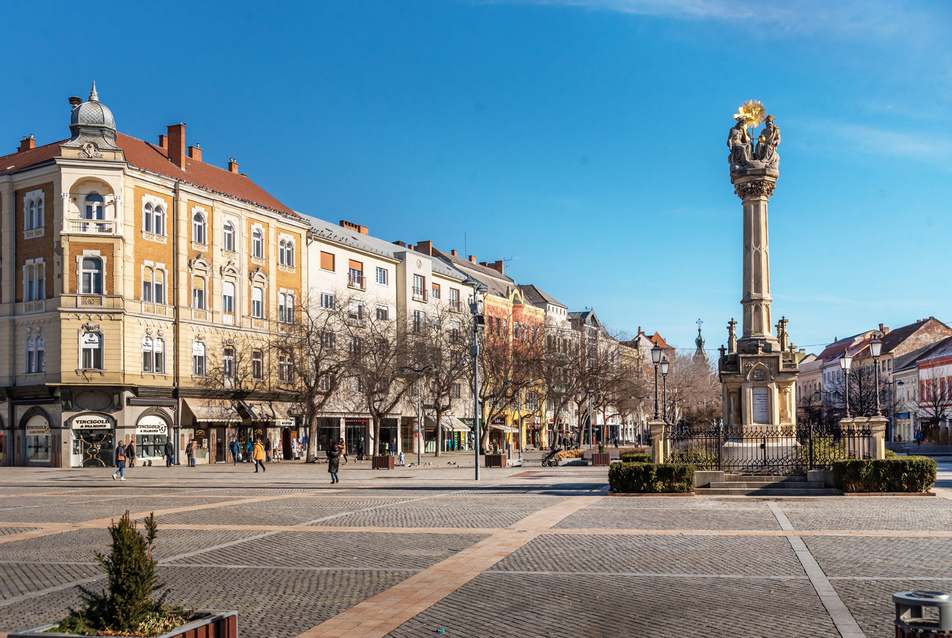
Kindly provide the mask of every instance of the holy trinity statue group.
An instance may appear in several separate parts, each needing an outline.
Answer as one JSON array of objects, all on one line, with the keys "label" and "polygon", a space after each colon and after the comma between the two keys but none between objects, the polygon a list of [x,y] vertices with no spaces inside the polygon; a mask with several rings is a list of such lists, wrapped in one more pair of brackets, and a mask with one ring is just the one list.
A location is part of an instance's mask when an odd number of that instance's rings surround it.
[{"label": "holy trinity statue group", "polygon": [[771,168],[775,169],[779,167],[779,155],[776,150],[781,140],[779,128],[775,125],[775,117],[767,115],[765,119],[765,126],[759,137],[755,148],[753,147],[748,127],[760,123],[748,121],[744,116],[735,116],[737,123],[730,130],[727,144],[730,150],[729,160],[731,173],[750,168]]}]

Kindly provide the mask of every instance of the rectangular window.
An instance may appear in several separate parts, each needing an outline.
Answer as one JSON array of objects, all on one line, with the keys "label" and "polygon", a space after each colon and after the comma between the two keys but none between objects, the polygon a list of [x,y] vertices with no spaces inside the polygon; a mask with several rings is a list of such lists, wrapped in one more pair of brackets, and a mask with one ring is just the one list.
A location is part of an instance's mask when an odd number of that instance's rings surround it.
[{"label": "rectangular window", "polygon": [[320,265],[321,269],[329,271],[335,271],[335,256],[331,253],[323,252],[323,250],[320,254]]},{"label": "rectangular window", "polygon": [[252,317],[260,319],[263,318],[263,290],[258,287],[253,287],[252,290],[251,313]]},{"label": "rectangular window", "polygon": [[451,391],[451,397],[455,399],[461,398],[461,384],[457,383],[453,383]]},{"label": "rectangular window", "polygon": [[421,301],[426,301],[426,291],[425,278],[420,275],[414,275],[413,279],[412,296],[414,300]]},{"label": "rectangular window", "polygon": [[351,300],[349,306],[348,317],[351,322],[355,323],[359,323],[363,321],[364,302],[360,300]]},{"label": "rectangular window", "polygon": [[234,314],[235,287],[233,282],[224,282],[223,287],[223,312],[227,314]]},{"label": "rectangular window", "polygon": [[385,321],[389,319],[389,306],[382,304],[377,304],[376,309],[376,319]]},{"label": "rectangular window", "polygon": [[165,372],[164,359],[164,339],[156,339],[153,348],[154,373],[158,374],[162,374]]},{"label": "rectangular window", "polygon": [[376,267],[376,283],[383,285],[388,285],[388,273],[387,269],[380,267]]},{"label": "rectangular window", "polygon": [[322,292],[320,295],[320,304],[321,308],[326,309],[334,309],[334,296],[332,293]]},{"label": "rectangular window", "polygon": [[204,346],[200,344],[195,344],[193,347],[193,375],[199,377],[204,377],[206,373],[206,359]]},{"label": "rectangular window", "polygon": [[433,283],[431,290],[431,294],[433,299],[440,299],[440,294],[441,290],[439,284]]},{"label": "rectangular window", "polygon": [[336,348],[336,335],[332,332],[326,331],[322,333],[321,338],[322,347],[326,350],[331,351]]},{"label": "rectangular window", "polygon": [[414,310],[413,317],[413,330],[415,333],[419,333],[423,331],[426,321],[426,313],[421,310]]},{"label": "rectangular window", "polygon": [[259,380],[263,379],[263,352],[260,350],[252,350],[252,376],[254,380]]},{"label": "rectangular window", "polygon": [[103,369],[103,336],[98,333],[83,333],[81,340],[82,368],[87,369]]},{"label": "rectangular window", "polygon": [[449,290],[449,298],[450,308],[455,311],[461,311],[460,296],[460,290],[451,288]]},{"label": "rectangular window", "polygon": [[348,286],[360,289],[365,289],[365,283],[363,273],[363,263],[353,260],[349,260],[348,279]]},{"label": "rectangular window", "polygon": [[201,310],[205,309],[205,282],[203,278],[199,277],[192,277],[192,308]]},{"label": "rectangular window", "polygon": [[223,349],[223,354],[222,363],[223,361],[222,369],[223,375],[226,379],[230,379],[234,377],[235,350],[229,346]]}]

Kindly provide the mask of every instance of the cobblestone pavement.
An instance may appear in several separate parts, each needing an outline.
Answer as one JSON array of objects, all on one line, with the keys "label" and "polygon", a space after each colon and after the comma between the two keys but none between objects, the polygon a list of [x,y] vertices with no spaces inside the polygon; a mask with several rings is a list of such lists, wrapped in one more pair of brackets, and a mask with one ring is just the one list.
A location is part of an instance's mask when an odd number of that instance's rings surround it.
[{"label": "cobblestone pavement", "polygon": [[79,587],[103,588],[105,582],[93,552],[106,550],[109,522],[128,510],[139,518],[154,511],[160,526],[156,549],[160,578],[168,584],[168,602],[197,608],[238,610],[241,637],[396,636],[497,636],[835,636],[892,636],[892,592],[913,589],[952,590],[952,492],[940,488],[938,497],[856,498],[615,497],[607,495],[605,468],[567,466],[542,470],[539,466],[484,471],[476,484],[469,456],[452,455],[432,465],[385,472],[352,462],[342,469],[340,485],[330,486],[324,467],[293,463],[271,464],[262,476],[241,465],[132,468],[125,483],[112,482],[109,470],[46,470],[0,467],[0,634],[57,620],[79,603]]}]

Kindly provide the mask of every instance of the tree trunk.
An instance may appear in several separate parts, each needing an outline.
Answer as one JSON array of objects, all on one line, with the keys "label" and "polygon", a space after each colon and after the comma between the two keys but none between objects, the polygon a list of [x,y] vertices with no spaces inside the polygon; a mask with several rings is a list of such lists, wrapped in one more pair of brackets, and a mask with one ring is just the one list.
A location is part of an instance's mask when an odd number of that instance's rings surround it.
[{"label": "tree trunk", "polygon": [[441,457],[442,437],[442,411],[438,409],[435,414],[436,418],[436,432],[435,434],[436,442],[435,457]]},{"label": "tree trunk", "polygon": [[[305,418],[308,425],[307,430],[308,443],[306,455],[306,463],[314,463],[316,460],[316,445],[312,442],[316,442],[317,432],[318,431],[315,415],[310,407],[305,410]],[[309,401],[307,405],[311,405]]]},{"label": "tree trunk", "polygon": [[380,445],[380,434],[382,418],[376,415],[372,416],[374,432],[372,444],[374,452],[373,451],[373,456],[379,456],[381,452]]}]

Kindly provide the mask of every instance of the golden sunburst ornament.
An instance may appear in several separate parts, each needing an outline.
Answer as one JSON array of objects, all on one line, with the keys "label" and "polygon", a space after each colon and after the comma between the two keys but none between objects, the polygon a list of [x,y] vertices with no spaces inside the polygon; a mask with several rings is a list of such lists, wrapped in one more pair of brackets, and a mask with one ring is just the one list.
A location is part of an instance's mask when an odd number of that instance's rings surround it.
[{"label": "golden sunburst ornament", "polygon": [[760,125],[764,120],[766,116],[766,110],[764,106],[760,101],[754,100],[748,100],[739,107],[738,112],[733,116],[735,120],[744,120],[746,127],[754,128]]}]

